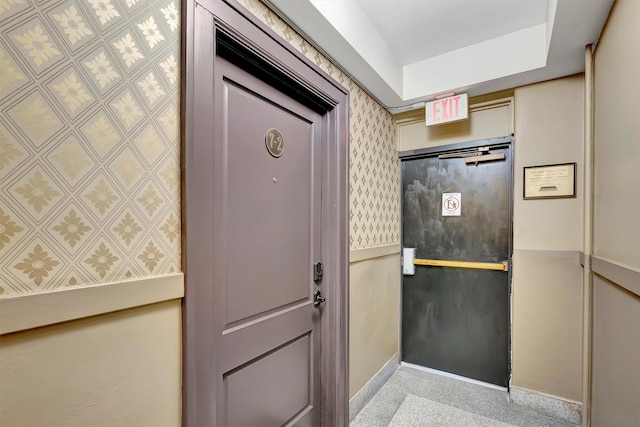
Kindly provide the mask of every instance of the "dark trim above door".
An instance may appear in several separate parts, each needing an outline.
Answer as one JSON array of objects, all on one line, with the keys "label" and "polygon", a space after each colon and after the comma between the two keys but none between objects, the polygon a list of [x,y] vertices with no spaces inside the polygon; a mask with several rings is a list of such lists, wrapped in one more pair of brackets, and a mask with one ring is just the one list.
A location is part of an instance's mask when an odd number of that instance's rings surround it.
[{"label": "dark trim above door", "polygon": [[259,75],[282,92],[296,95],[297,99],[324,117],[322,125],[323,156],[322,163],[322,231],[323,293],[327,300],[321,324],[322,344],[321,378],[323,383],[322,404],[322,426],[345,426],[348,422],[348,176],[348,92],[329,76],[236,2],[231,0],[187,0],[183,2],[182,109],[182,165],[183,270],[185,274],[185,297],[183,305],[183,426],[216,426],[215,389],[211,380],[213,373],[214,342],[210,329],[213,320],[212,305],[212,290],[204,284],[206,278],[212,277],[213,235],[210,218],[216,215],[216,207],[212,202],[210,183],[214,175],[211,167],[213,152],[212,144],[195,144],[199,140],[211,139],[214,134],[213,124],[202,119],[214,110],[213,99],[206,101],[195,93],[213,93],[213,72],[218,54],[250,73]]},{"label": "dark trim above door", "polygon": [[508,136],[504,137],[500,137],[453,144],[442,146],[438,146],[420,149],[402,151],[398,153],[398,157],[402,160],[407,160],[415,158],[427,157],[432,155],[443,154],[470,149],[482,146],[494,147],[500,145],[510,144],[514,141],[512,136]]}]

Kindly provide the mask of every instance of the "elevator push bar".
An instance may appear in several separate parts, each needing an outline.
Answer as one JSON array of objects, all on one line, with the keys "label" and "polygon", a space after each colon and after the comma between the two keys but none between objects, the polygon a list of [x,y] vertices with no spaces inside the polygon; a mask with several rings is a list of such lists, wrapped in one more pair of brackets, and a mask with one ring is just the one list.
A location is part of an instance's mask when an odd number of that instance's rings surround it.
[{"label": "elevator push bar", "polygon": [[504,261],[500,263],[472,262],[445,260],[419,259],[413,259],[413,265],[425,266],[448,267],[491,270],[504,271],[508,271],[508,261]]},{"label": "elevator push bar", "polygon": [[415,266],[453,267],[460,268],[479,269],[501,271],[508,271],[508,261],[503,261],[500,263],[476,262],[472,262],[448,260],[419,259],[415,257],[416,253],[416,248],[402,248],[402,275],[415,275]]}]

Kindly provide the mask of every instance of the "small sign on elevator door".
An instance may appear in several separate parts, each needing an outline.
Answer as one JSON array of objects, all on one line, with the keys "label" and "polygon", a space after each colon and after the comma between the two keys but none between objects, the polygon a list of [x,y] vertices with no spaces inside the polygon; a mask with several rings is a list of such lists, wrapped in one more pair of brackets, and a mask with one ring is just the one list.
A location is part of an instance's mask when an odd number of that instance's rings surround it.
[{"label": "small sign on elevator door", "polygon": [[461,216],[461,193],[443,193],[442,198],[442,216]]}]

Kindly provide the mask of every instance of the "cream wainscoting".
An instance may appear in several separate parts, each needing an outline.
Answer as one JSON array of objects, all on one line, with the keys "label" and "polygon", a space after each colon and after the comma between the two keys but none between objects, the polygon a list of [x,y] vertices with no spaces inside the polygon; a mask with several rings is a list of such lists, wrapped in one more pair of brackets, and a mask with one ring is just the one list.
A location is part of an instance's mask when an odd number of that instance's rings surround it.
[{"label": "cream wainscoting", "polygon": [[[384,376],[390,370],[385,368],[394,365],[390,360],[395,360],[395,367],[399,363],[400,299],[400,245],[387,245],[380,247],[351,251],[350,260],[350,366],[350,376],[349,393],[351,400],[373,379],[379,374]],[[378,381],[368,388],[367,396],[351,402],[363,407],[369,399],[385,381]]]},{"label": "cream wainscoting", "polygon": [[181,328],[181,299],[185,291],[182,273],[106,284],[9,297],[0,299],[0,412],[0,425],[10,427],[47,425],[53,427],[133,425],[140,426],[179,426],[181,414]]},{"label": "cream wainscoting", "polygon": [[149,426],[180,427],[181,412],[181,300],[176,299],[1,336],[0,338],[0,424],[4,427],[42,426],[57,427],[74,427]]}]

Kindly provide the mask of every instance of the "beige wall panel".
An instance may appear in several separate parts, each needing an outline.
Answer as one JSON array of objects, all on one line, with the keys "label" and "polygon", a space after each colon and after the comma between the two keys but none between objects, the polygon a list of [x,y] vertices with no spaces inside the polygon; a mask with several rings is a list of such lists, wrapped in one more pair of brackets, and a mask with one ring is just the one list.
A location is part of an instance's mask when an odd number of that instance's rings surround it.
[{"label": "beige wall panel", "polygon": [[594,318],[593,341],[593,388],[592,426],[597,427],[605,426],[628,427],[636,427],[640,419],[640,371],[637,364],[640,358],[640,298],[608,281],[596,276],[594,280]]},{"label": "beige wall panel", "polygon": [[468,120],[444,125],[427,127],[424,120],[424,108],[411,113],[411,117],[419,116],[419,122],[404,124],[400,124],[398,128],[398,151],[405,151],[446,145],[490,138],[507,136],[512,133],[512,119],[511,108],[508,104],[499,107],[470,112],[470,119]]},{"label": "beige wall panel", "polygon": [[582,401],[582,269],[580,265],[577,252],[523,251],[516,250],[514,254],[514,264],[513,275],[514,289],[513,298],[512,385],[542,392],[575,401]]},{"label": "beige wall panel", "polygon": [[[582,401],[582,272],[577,253],[582,250],[582,184],[580,178],[582,171],[583,147],[584,77],[579,75],[515,89],[514,234],[513,286],[513,320],[512,329],[513,349],[512,384],[574,401]],[[523,200],[523,166],[577,162],[577,197],[570,199],[536,200]]]},{"label": "beige wall panel", "polygon": [[[637,224],[640,201],[638,186],[640,179],[640,130],[638,123],[640,108],[640,85],[637,80],[640,73],[640,29],[638,18],[640,14],[640,2],[633,0],[618,0],[614,5],[595,53],[595,101],[594,242],[594,255],[637,269],[640,268],[640,230]],[[628,292],[611,282],[597,276],[594,278],[592,420],[592,426],[636,426],[640,417],[638,398],[640,387],[640,372],[637,367],[640,356],[640,297]]]},{"label": "beige wall panel", "polygon": [[594,254],[636,268],[640,268],[640,228],[637,224],[640,210],[640,122],[640,84],[638,80],[640,73],[640,2],[633,0],[618,0],[614,6],[595,53],[595,175],[594,238]]},{"label": "beige wall panel", "polygon": [[386,256],[357,262],[350,264],[350,358],[349,363],[350,375],[349,394],[351,398],[380,370],[391,357],[399,351],[399,302],[400,280],[400,254]]},{"label": "beige wall panel", "polygon": [[0,424],[4,427],[44,426],[52,427],[119,426],[179,426],[181,414],[181,316],[180,299],[3,336],[0,341]]},{"label": "beige wall panel", "polygon": [[[584,77],[580,75],[519,88],[515,92],[515,124],[514,201],[514,249],[582,250],[582,199],[582,176],[584,121]],[[529,166],[577,162],[577,197],[570,199],[538,200],[523,200],[523,167]]]}]

